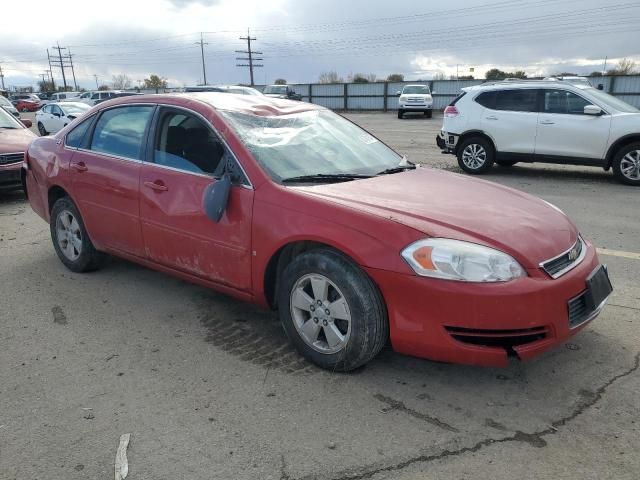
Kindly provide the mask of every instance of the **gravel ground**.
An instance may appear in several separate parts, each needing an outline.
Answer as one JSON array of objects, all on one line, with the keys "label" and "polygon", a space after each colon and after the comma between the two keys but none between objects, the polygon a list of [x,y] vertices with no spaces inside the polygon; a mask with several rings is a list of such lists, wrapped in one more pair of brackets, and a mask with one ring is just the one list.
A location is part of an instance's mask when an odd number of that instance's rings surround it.
[{"label": "gravel ground", "polygon": [[[91,479],[111,477],[119,435],[130,432],[129,479],[402,479],[636,479],[640,477],[639,361],[640,281],[640,190],[616,184],[610,173],[588,168],[521,165],[508,169],[495,167],[487,179],[534,193],[564,209],[597,246],[614,251],[600,258],[608,264],[616,291],[603,314],[569,343],[533,361],[495,370],[436,363],[405,357],[386,350],[366,368],[349,375],[329,374],[306,363],[290,348],[274,315],[207,290],[116,259],[106,269],[82,276],[68,272],[54,255],[47,226],[18,194],[0,196],[0,420],[0,479]],[[453,157],[440,154],[433,142],[442,120],[418,117],[399,121],[393,114],[352,114],[348,115],[409,158],[436,168],[458,171]]]}]

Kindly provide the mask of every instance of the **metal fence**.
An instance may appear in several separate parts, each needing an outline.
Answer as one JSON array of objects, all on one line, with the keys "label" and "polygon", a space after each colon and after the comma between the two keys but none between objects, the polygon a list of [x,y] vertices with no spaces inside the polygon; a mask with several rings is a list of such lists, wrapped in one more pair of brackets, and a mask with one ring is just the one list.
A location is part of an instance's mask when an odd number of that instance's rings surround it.
[{"label": "metal fence", "polygon": [[[357,110],[384,111],[395,110],[398,106],[398,93],[404,85],[417,83],[429,85],[433,96],[435,109],[444,109],[460,92],[462,88],[482,84],[483,80],[437,80],[421,82],[382,82],[361,84],[357,83],[331,84],[293,84],[289,85],[297,94],[302,95],[302,100],[316,104],[335,110]],[[590,77],[589,79],[593,86],[603,85],[603,90],[636,107],[640,107],[640,74],[631,76],[614,76]],[[255,86],[261,90],[265,86]]]}]

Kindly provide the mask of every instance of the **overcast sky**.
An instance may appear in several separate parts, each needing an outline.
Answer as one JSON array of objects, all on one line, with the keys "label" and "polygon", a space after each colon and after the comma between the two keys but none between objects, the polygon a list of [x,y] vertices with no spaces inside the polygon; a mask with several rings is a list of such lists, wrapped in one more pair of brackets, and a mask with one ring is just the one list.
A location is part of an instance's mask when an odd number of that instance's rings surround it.
[{"label": "overcast sky", "polygon": [[[171,86],[193,85],[202,81],[202,67],[199,44],[200,32],[204,32],[207,83],[249,83],[248,69],[236,67],[235,50],[244,50],[247,43],[237,39],[250,27],[265,68],[256,68],[256,83],[270,83],[281,76],[293,84],[316,81],[321,72],[333,70],[344,78],[353,73],[375,73],[380,79],[391,73],[403,73],[407,79],[430,79],[437,73],[466,75],[474,67],[476,79],[491,67],[525,70],[529,74],[549,74],[570,71],[585,73],[602,69],[605,55],[609,57],[609,67],[618,59],[628,57],[640,61],[640,38],[637,27],[640,17],[640,2],[624,0],[453,0],[446,2],[415,0],[162,0],[59,1],[54,8],[50,1],[30,0],[26,12],[8,15],[16,21],[4,21],[0,30],[0,63],[5,75],[5,85],[35,85],[48,66],[46,49],[58,44],[72,52],[78,86],[90,89],[99,84],[110,83],[113,75],[125,73],[136,83],[153,73],[167,78]],[[54,69],[55,81],[61,83],[60,69]]]}]

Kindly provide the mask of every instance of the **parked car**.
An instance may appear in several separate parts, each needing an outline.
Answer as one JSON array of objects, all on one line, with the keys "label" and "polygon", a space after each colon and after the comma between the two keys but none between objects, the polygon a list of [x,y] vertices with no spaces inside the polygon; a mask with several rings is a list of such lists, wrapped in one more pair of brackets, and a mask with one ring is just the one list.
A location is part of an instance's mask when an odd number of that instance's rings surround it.
[{"label": "parked car", "polygon": [[249,87],[233,85],[213,85],[209,86],[205,86],[185,87],[185,92],[210,92],[229,93],[245,95],[262,95],[262,93],[256,89]]},{"label": "parked car", "polygon": [[93,106],[100,102],[116,97],[116,91],[91,91],[82,93],[75,101],[77,102],[81,102],[89,106]]},{"label": "parked car", "polygon": [[13,102],[9,101],[5,96],[0,95],[0,108],[3,108],[17,118],[21,118],[19,112],[12,103]]},{"label": "parked car", "polygon": [[46,102],[50,101],[52,94],[51,92],[40,92],[37,94],[41,101]]},{"label": "parked car", "polygon": [[398,352],[443,361],[482,365],[506,365],[511,354],[526,360],[567,340],[601,312],[611,291],[606,268],[600,265],[595,248],[559,209],[540,199],[506,187],[438,170],[418,168],[360,127],[321,106],[258,96],[237,96],[212,92],[116,99],[93,108],[85,117],[50,137],[40,137],[31,144],[25,162],[28,197],[33,210],[50,224],[53,246],[64,266],[77,273],[102,267],[106,254],[112,254],[261,305],[278,309],[281,322],[293,344],[307,359],[329,370],[352,370],[372,360],[389,339]]},{"label": "parked car", "polygon": [[86,104],[78,102],[62,102],[58,103],[50,103],[41,108],[36,114],[36,125],[41,136],[45,136],[51,133],[56,133],[74,120],[82,115],[91,108]]},{"label": "parked car", "polygon": [[287,85],[270,85],[265,87],[262,93],[266,96],[274,98],[278,98],[302,101],[302,95],[296,93],[292,88]]},{"label": "parked car", "polygon": [[36,94],[26,93],[19,93],[11,96],[11,101],[16,102],[22,101],[24,100],[32,102],[37,103],[39,104],[41,101],[40,97]]},{"label": "parked car", "polygon": [[598,89],[559,81],[494,82],[466,88],[445,110],[442,130],[436,140],[440,148],[457,156],[460,168],[469,173],[477,174],[487,173],[494,163],[507,168],[519,162],[535,162],[595,166],[608,170],[612,168],[616,178],[623,183],[640,187],[640,110]]},{"label": "parked car", "polygon": [[38,110],[41,106],[40,101],[27,100],[26,99],[22,100],[17,100],[15,104],[15,108],[20,112],[34,112]]},{"label": "parked car", "polygon": [[433,100],[429,86],[423,85],[405,85],[402,90],[397,92],[399,96],[398,103],[398,118],[402,120],[404,113],[411,112],[420,112],[425,114],[428,118],[432,118]]},{"label": "parked car", "polygon": [[29,144],[37,136],[28,129],[33,124],[28,120],[21,121],[17,119],[3,108],[0,108],[0,191],[21,189],[23,187],[21,173],[25,153]]},{"label": "parked car", "polygon": [[50,102],[73,101],[77,101],[77,99],[83,92],[68,91],[70,92],[61,92],[53,93],[50,98]]}]

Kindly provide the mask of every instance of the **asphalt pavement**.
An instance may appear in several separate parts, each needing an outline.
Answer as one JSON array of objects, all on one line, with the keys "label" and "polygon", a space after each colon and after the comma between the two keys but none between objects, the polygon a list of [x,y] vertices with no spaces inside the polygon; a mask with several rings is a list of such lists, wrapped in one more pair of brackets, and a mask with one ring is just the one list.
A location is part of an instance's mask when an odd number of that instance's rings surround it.
[{"label": "asphalt pavement", "polygon": [[[96,273],[80,275],[67,271],[54,254],[47,225],[33,213],[21,193],[0,196],[0,479],[92,479],[112,477],[118,438],[130,432],[128,479],[309,479],[327,480],[372,479],[636,479],[640,477],[640,374],[640,190],[615,183],[611,174],[595,168],[518,165],[511,168],[494,167],[486,179],[533,193],[559,206],[573,218],[583,234],[607,253],[600,258],[609,267],[615,291],[603,314],[567,343],[537,359],[499,369],[442,364],[398,355],[387,349],[366,367],[351,374],[331,374],[308,364],[290,348],[275,315],[208,290],[118,259]],[[347,115],[415,162],[460,173],[453,156],[441,155],[434,143],[442,118],[396,118],[394,113]]]}]

